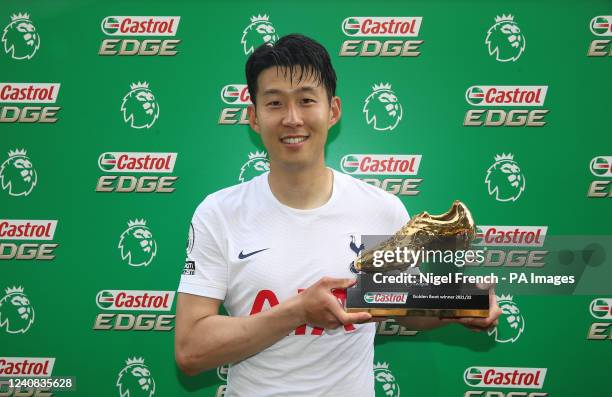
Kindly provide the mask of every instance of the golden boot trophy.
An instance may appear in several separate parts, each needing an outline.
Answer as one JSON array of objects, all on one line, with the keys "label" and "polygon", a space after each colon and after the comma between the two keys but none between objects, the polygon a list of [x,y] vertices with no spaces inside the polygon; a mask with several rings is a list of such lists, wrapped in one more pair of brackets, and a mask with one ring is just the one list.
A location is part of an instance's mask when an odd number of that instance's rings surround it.
[{"label": "golden boot trophy", "polygon": [[[358,271],[357,283],[354,287],[347,289],[346,307],[348,312],[368,311],[374,316],[390,317],[397,316],[475,317],[487,317],[489,307],[488,292],[473,283],[458,282],[463,279],[454,274],[460,269],[454,265],[448,273],[435,279],[433,273],[423,274],[417,268],[431,256],[454,255],[459,251],[467,252],[475,235],[476,226],[469,210],[461,201],[455,201],[449,211],[441,215],[431,215],[426,212],[418,214],[390,238],[372,248],[368,248],[361,252],[353,263],[354,268]],[[438,266],[438,270],[445,267],[438,263],[431,266]]]}]

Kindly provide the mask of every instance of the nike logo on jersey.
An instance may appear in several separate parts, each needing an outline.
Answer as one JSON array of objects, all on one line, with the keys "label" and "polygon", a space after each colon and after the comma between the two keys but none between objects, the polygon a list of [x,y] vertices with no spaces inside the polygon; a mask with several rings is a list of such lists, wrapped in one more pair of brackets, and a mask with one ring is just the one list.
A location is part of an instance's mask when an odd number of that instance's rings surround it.
[{"label": "nike logo on jersey", "polygon": [[239,259],[244,259],[248,257],[256,254],[269,249],[270,248],[267,248],[263,249],[255,251],[245,254],[241,251],[238,256]]}]

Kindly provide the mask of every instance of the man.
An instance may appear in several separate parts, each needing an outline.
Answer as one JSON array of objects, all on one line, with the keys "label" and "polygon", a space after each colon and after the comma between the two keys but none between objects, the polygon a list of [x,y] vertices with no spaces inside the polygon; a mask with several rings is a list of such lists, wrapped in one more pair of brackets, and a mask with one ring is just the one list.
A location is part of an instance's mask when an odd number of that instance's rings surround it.
[{"label": "man", "polygon": [[[253,104],[248,109],[251,128],[259,134],[269,154],[270,171],[247,182],[209,195],[196,210],[192,222],[194,243],[187,260],[195,263],[181,278],[177,308],[175,347],[177,363],[184,372],[191,375],[228,363],[232,364],[229,371],[227,396],[374,396],[373,345],[375,327],[368,313],[345,313],[334,293],[355,284],[350,265],[356,254],[350,244],[355,235],[374,234],[392,234],[408,221],[408,215],[399,198],[354,178],[326,168],[324,154],[328,130],[340,120],[341,100],[335,96],[336,76],[327,51],[317,42],[300,35],[282,37],[274,46],[262,46],[251,55],[246,64],[247,81]],[[444,324],[440,319],[412,318],[402,322],[412,329],[428,329]],[[485,329],[493,324],[499,314],[495,307],[489,319],[460,320],[472,328]],[[221,302],[225,306],[228,316],[218,314]]]}]

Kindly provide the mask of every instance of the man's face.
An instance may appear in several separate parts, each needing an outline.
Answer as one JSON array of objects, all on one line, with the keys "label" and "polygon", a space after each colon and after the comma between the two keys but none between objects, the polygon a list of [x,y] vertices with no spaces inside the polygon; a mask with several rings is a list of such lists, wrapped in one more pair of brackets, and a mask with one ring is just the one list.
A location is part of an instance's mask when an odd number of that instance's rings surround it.
[{"label": "man's face", "polygon": [[319,164],[324,164],[324,147],[326,142],[328,131],[338,120],[340,116],[340,100],[336,97],[332,98],[331,107],[324,87],[312,76],[302,76],[301,81],[297,82],[301,72],[299,68],[295,71],[292,81],[286,68],[271,67],[265,70],[258,76],[257,107],[251,105],[249,109],[250,125],[261,137],[270,159],[271,167],[279,166],[294,169],[300,169]]}]

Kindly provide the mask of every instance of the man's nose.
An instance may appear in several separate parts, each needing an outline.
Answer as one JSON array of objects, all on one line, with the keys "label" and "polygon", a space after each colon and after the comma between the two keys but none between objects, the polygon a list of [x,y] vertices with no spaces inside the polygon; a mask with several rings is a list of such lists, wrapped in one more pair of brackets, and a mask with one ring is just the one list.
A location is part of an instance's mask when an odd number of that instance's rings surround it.
[{"label": "man's nose", "polygon": [[289,104],[287,107],[287,110],[283,118],[282,123],[285,126],[291,127],[295,128],[303,125],[303,121],[299,110],[297,106],[293,104]]}]

